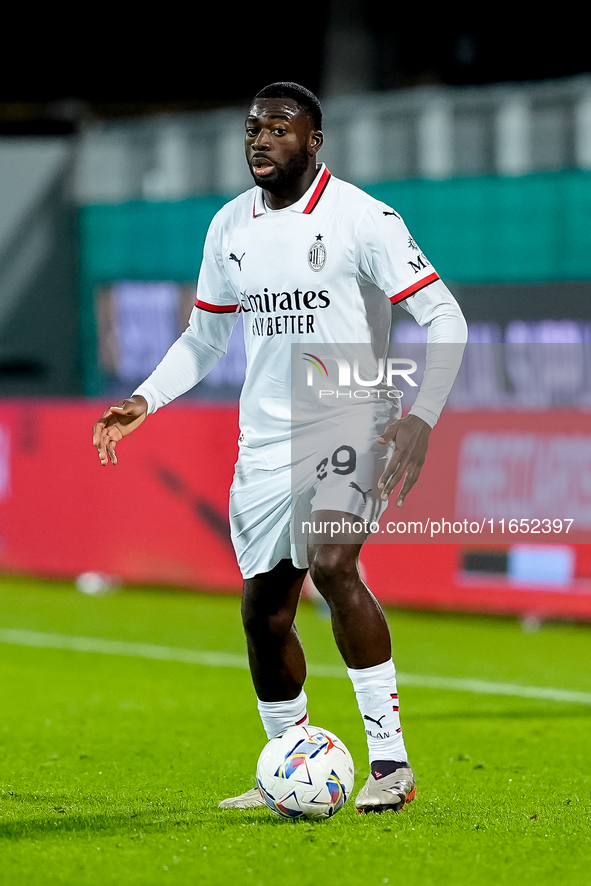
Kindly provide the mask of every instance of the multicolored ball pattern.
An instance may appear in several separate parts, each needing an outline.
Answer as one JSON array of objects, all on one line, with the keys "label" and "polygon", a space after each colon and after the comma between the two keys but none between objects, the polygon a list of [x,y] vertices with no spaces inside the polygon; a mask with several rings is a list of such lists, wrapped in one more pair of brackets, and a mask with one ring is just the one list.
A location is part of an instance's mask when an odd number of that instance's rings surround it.
[{"label": "multicolored ball pattern", "polygon": [[291,727],[270,740],[261,753],[257,766],[257,786],[268,807],[279,816],[292,819],[297,818],[319,819],[332,817],[347,801],[353,789],[354,779],[354,764],[348,749],[338,737],[325,729],[308,725]]}]

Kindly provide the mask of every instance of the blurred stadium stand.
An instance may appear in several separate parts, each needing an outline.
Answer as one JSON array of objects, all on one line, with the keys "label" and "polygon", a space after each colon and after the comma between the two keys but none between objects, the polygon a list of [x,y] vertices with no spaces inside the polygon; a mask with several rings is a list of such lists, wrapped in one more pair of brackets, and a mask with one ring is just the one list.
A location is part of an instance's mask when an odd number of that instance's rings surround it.
[{"label": "blurred stadium stand", "polygon": [[65,138],[34,138],[25,140],[5,138],[0,143],[0,395],[69,395],[82,393],[79,352],[79,318],[76,263],[77,247],[75,207],[72,200],[72,180],[76,154],[76,144]]},{"label": "blurred stadium stand", "polygon": [[[566,169],[591,169],[591,75],[555,81],[474,87],[425,87],[328,99],[323,103],[326,140],[322,155],[335,175],[361,184],[414,178],[447,179],[459,176],[507,175],[512,176]],[[115,202],[140,199],[173,200],[204,194],[234,195],[252,183],[244,159],[242,132],[245,108],[217,110],[193,115],[174,115],[121,122],[110,121],[88,129],[81,137],[76,178],[76,197],[81,204]]]},{"label": "blurred stadium stand", "polygon": [[[152,286],[149,299],[156,312],[170,311],[169,329],[185,322],[209,219],[228,198],[252,184],[244,159],[242,130],[245,108],[223,109],[192,114],[173,114],[89,124],[78,134],[52,138],[0,139],[1,196],[0,225],[0,394],[114,394],[131,384],[129,361],[117,388],[108,356],[123,297],[129,317],[131,289],[120,284],[137,282]],[[321,155],[334,174],[355,182],[400,210],[425,252],[459,298],[470,323],[500,324],[501,333],[490,332],[493,341],[503,340],[503,331],[512,321],[587,320],[591,280],[591,251],[588,246],[588,219],[591,208],[591,74],[553,81],[473,87],[428,87],[327,98],[324,103],[326,142]],[[199,389],[199,396],[235,398],[238,387],[221,370]],[[232,376],[241,376],[243,354],[231,353]],[[138,355],[134,364],[144,372],[149,355]]]},{"label": "blurred stadium stand", "polygon": [[[423,249],[458,297],[470,323],[496,324],[502,329],[489,340],[503,341],[505,327],[513,321],[587,320],[591,287],[591,263],[586,222],[591,208],[591,77],[581,76],[553,82],[471,88],[431,87],[328,99],[324,104],[326,141],[321,155],[333,173],[355,182],[400,211]],[[187,292],[194,283],[209,219],[228,198],[253,184],[243,157],[243,109],[223,109],[205,113],[103,123],[81,134],[76,157],[75,192],[80,209],[80,284],[84,338],[85,391],[90,394],[121,393],[129,387],[130,376],[115,377],[101,356],[106,350],[101,329],[97,343],[96,320],[100,298],[111,298],[111,318],[115,318],[120,281],[172,281]],[[222,366],[196,390],[194,397],[235,398],[244,361],[238,335],[231,344],[232,382]]]}]

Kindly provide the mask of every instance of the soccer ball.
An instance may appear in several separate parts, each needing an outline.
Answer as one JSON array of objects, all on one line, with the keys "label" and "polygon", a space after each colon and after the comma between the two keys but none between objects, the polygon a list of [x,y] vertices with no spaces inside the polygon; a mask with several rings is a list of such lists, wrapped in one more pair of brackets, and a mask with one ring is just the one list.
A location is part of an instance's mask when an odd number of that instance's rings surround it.
[{"label": "soccer ball", "polygon": [[335,735],[324,729],[311,726],[294,726],[276,736],[264,748],[257,763],[257,784],[261,795],[270,809],[281,817],[318,819],[331,817],[345,804],[353,788],[354,780],[354,764],[348,749]]}]

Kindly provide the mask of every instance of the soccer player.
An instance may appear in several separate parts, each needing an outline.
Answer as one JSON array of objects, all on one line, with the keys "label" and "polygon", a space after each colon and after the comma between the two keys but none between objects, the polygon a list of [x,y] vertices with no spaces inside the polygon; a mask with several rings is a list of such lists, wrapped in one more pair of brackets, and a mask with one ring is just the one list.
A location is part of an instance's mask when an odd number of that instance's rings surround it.
[{"label": "soccer player", "polygon": [[[321,108],[316,96],[295,83],[274,83],[258,92],[246,118],[245,147],[254,187],[225,205],[213,219],[207,235],[190,324],[147,380],[127,399],[108,409],[95,425],[93,439],[102,465],[116,464],[116,444],[155,411],[199,382],[223,355],[239,312],[243,312],[247,370],[240,401],[239,456],[230,495],[230,519],[233,543],[244,580],[242,610],[250,667],[264,729],[269,739],[289,726],[308,723],[305,659],[294,621],[306,570],[329,606],[335,639],[352,681],[368,742],[370,773],[355,802],[360,812],[399,810],[415,796],[415,783],[403,737],[389,630],[381,607],[360,577],[357,558],[368,533],[352,531],[344,541],[331,541],[310,531],[305,550],[293,541],[291,502],[291,344],[303,344],[309,352],[316,343],[364,342],[383,354],[389,342],[392,303],[400,303],[420,325],[428,326],[427,367],[415,402],[406,418],[385,419],[383,403],[364,412],[366,451],[356,451],[342,439],[334,439],[334,450],[310,480],[308,498],[314,522],[377,520],[400,481],[396,502],[400,507],[420,474],[429,439],[459,367],[467,327],[457,303],[417,245],[395,210],[335,177],[316,159],[323,142]],[[219,803],[223,807],[245,808],[264,804],[256,788]],[[342,468],[339,447],[356,456]],[[460,343],[460,349],[441,351],[449,343]]]}]

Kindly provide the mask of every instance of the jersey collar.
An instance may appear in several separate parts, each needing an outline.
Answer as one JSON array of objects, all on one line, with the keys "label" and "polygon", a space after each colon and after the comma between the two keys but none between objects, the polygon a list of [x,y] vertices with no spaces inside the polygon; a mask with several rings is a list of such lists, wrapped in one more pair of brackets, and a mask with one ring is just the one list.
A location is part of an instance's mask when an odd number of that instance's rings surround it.
[{"label": "jersey collar", "polygon": [[[303,214],[310,214],[315,208],[322,196],[329,182],[331,175],[325,164],[321,164],[320,168],[313,182],[310,187],[306,192],[297,202],[286,208],[292,211],[299,212]],[[255,191],[253,210],[253,218],[256,218],[267,213],[268,209],[264,200],[264,194],[262,188],[257,187]]]}]

